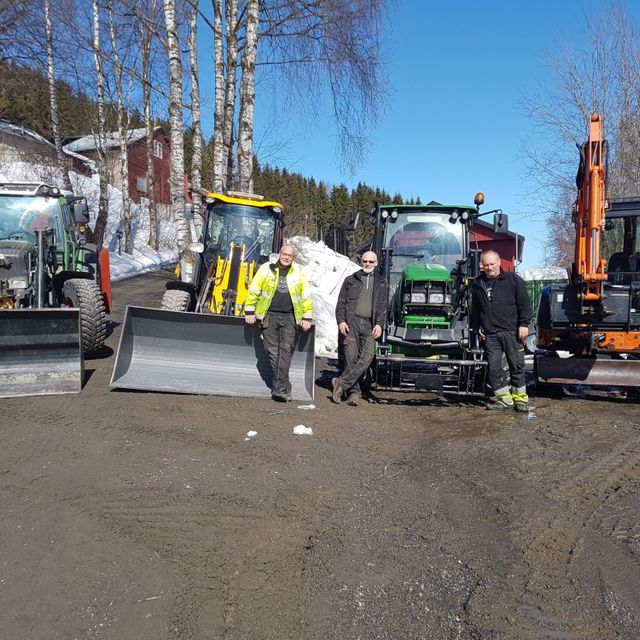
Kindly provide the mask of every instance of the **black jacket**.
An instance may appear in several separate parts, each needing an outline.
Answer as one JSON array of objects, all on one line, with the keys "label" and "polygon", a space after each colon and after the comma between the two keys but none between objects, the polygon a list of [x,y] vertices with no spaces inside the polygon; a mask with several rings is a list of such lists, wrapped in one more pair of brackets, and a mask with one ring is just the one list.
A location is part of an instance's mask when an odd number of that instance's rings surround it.
[{"label": "black jacket", "polygon": [[482,274],[474,279],[472,284],[473,304],[472,326],[476,329],[482,328],[486,333],[492,333],[498,331],[514,331],[521,327],[528,326],[532,318],[532,308],[527,292],[525,283],[516,273],[501,271],[493,283],[492,297],[490,302],[484,285],[488,280]]},{"label": "black jacket", "polygon": [[[361,290],[364,284],[364,272],[361,270],[349,276],[344,280],[339,294],[335,312],[337,323],[346,322],[349,324],[354,316]],[[373,327],[377,324],[384,329],[386,323],[387,307],[387,284],[384,278],[375,270],[371,277],[373,280],[372,313],[371,322]]]}]

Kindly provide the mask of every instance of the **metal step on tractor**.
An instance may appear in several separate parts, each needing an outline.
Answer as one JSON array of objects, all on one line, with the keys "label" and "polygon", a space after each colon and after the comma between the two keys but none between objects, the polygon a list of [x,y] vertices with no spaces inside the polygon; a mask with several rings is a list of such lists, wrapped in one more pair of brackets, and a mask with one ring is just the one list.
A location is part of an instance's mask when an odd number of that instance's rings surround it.
[{"label": "metal step on tractor", "polygon": [[[113,388],[201,394],[270,397],[271,367],[256,328],[244,322],[244,303],[250,283],[259,266],[276,256],[282,245],[284,218],[281,204],[251,194],[231,193],[225,194],[209,193],[206,199],[202,236],[199,242],[192,243],[176,269],[176,278],[168,282],[159,309],[127,306],[111,382]],[[313,400],[314,378],[314,336],[312,331],[301,336],[290,369],[293,399]]]},{"label": "metal step on tractor", "polygon": [[0,397],[76,392],[82,389],[84,356],[95,356],[103,346],[107,331],[106,314],[111,307],[109,252],[87,241],[89,215],[86,200],[61,191],[58,187],[39,183],[0,183]]}]

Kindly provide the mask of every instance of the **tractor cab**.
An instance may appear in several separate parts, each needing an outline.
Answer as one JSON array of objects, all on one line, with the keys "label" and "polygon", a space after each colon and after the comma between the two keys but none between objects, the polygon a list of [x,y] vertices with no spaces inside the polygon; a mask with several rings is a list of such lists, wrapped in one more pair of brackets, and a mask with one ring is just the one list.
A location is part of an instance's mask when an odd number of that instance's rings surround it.
[{"label": "tractor cab", "polygon": [[[474,207],[451,207],[434,203],[429,205],[384,205],[380,207],[376,249],[380,256],[381,268],[389,283],[389,327],[387,338],[391,351],[414,352],[423,347],[425,331],[439,342],[454,343],[466,337],[454,326],[461,300],[456,280],[458,268],[467,256],[466,225],[455,223],[463,212],[469,217],[477,212]],[[438,335],[443,330],[446,335]]]}]

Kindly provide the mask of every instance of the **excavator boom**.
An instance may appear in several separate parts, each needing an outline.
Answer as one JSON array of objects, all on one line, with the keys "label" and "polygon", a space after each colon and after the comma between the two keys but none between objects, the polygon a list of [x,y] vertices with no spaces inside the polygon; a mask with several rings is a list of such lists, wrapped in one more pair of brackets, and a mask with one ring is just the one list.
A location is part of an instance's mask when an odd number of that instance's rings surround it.
[{"label": "excavator boom", "polygon": [[576,232],[574,272],[574,284],[581,284],[584,288],[584,303],[599,303],[602,299],[602,284],[606,279],[606,261],[600,257],[600,239],[605,221],[605,154],[605,141],[603,137],[603,124],[601,115],[592,113],[589,124],[589,140],[582,146],[580,166],[577,177],[578,195],[575,206],[574,221]]}]

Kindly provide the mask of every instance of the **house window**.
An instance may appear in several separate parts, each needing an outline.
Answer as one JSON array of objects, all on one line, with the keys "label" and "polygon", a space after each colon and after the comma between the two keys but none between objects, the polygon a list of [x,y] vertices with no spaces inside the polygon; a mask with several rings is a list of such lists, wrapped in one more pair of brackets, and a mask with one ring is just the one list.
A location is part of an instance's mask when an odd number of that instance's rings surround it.
[{"label": "house window", "polygon": [[154,152],[154,156],[161,159],[163,158],[163,147],[162,143],[156,140],[155,139],[153,144]]},{"label": "house window", "polygon": [[147,191],[147,180],[145,176],[138,176],[136,180],[136,188],[138,192],[146,193]]}]

